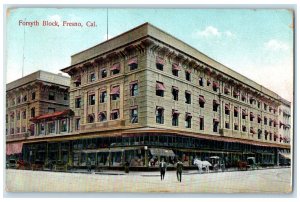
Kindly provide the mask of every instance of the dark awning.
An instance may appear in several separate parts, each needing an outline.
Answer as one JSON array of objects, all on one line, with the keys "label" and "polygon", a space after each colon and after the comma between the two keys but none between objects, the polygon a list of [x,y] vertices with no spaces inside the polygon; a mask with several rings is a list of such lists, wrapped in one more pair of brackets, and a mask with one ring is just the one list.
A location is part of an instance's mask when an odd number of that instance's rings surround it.
[{"label": "dark awning", "polygon": [[156,60],[156,64],[164,65],[165,63],[163,58],[159,57],[157,57]]},{"label": "dark awning", "polygon": [[213,104],[215,105],[219,105],[220,104],[219,101],[215,100],[213,100]]},{"label": "dark awning", "polygon": [[180,71],[181,69],[181,67],[177,64],[173,64],[172,66],[172,70]]},{"label": "dark awning", "polygon": [[163,83],[157,82],[156,85],[156,90],[160,90],[164,91],[165,89],[165,87]]},{"label": "dark awning", "polygon": [[114,95],[119,95],[120,93],[120,86],[114,86],[113,88],[112,86],[111,93],[109,94]]},{"label": "dark awning", "polygon": [[179,115],[181,113],[177,110],[173,109],[172,112],[173,116],[175,114]]},{"label": "dark awning", "polygon": [[120,70],[120,63],[117,63],[113,65],[110,70],[112,71],[115,70]]},{"label": "dark awning", "polygon": [[128,62],[128,65],[137,64],[137,57],[133,57],[135,58],[131,58]]},{"label": "dark awning", "polygon": [[199,103],[205,103],[206,101],[204,97],[205,96],[200,95],[199,98]]},{"label": "dark awning", "polygon": [[175,157],[175,155],[173,151],[173,150],[164,149],[158,148],[150,148],[150,153],[154,156],[162,156],[171,157]]},{"label": "dark awning", "polygon": [[215,88],[219,88],[219,83],[218,83],[214,81],[213,84],[214,89]]}]

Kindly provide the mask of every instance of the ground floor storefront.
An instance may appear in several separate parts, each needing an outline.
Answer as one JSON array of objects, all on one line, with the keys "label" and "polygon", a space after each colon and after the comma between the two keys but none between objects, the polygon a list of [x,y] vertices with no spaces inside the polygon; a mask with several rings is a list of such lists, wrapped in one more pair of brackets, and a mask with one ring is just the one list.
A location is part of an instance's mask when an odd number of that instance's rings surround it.
[{"label": "ground floor storefront", "polygon": [[235,167],[239,161],[246,161],[250,157],[254,158],[256,163],[262,166],[279,165],[279,161],[287,157],[287,153],[289,153],[289,149],[282,149],[274,147],[270,147],[232,142],[228,142],[204,139],[175,134],[142,133],[144,134],[125,135],[121,136],[107,137],[86,138],[56,141],[41,141],[30,143],[23,143],[22,148],[22,153],[14,154],[6,157],[11,158],[20,159],[31,164],[35,164],[37,162],[42,165],[51,169],[55,166],[66,166],[63,168],[85,168],[89,167],[96,168],[119,168],[128,165],[132,168],[158,168],[159,162],[163,159],[167,162],[169,167],[174,167],[178,158],[182,161],[185,167],[194,167],[194,160],[196,159],[211,161],[213,156],[214,159],[218,158],[218,162],[228,168]]}]

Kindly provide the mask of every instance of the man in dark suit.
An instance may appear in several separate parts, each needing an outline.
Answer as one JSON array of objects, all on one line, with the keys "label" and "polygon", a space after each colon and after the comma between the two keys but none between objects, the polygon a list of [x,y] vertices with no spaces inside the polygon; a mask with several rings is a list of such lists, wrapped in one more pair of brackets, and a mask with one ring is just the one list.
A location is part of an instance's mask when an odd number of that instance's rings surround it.
[{"label": "man in dark suit", "polygon": [[178,159],[176,167],[176,172],[177,170],[176,174],[177,172],[177,177],[178,181],[180,181],[181,183],[182,178],[183,164],[180,160],[181,159]]}]

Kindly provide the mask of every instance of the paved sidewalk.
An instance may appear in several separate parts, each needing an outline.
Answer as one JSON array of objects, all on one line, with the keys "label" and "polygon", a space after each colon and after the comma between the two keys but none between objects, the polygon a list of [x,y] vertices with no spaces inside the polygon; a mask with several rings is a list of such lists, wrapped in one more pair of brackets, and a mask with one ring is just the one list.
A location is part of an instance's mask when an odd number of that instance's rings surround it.
[{"label": "paved sidewalk", "polygon": [[131,172],[128,174],[119,171],[103,174],[93,174],[54,172],[38,171],[20,170],[6,169],[6,190],[10,192],[162,192],[199,193],[287,193],[291,191],[291,168],[283,168],[281,169],[270,169],[234,172],[224,172],[204,174],[200,174],[192,172],[184,172],[181,183],[177,181],[176,171],[166,171],[165,180],[161,181],[158,172]]}]

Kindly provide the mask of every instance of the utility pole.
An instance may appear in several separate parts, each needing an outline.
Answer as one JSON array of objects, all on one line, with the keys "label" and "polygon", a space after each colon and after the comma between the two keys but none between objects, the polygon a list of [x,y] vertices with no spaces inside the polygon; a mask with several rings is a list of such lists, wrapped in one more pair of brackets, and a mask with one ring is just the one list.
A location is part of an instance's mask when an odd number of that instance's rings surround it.
[{"label": "utility pole", "polygon": [[[24,75],[24,67],[25,53],[24,54],[25,46],[25,27],[27,26],[24,26],[23,39],[24,40],[23,43],[23,49],[22,64],[22,78]],[[25,21],[26,23],[26,19],[25,17]]]}]

